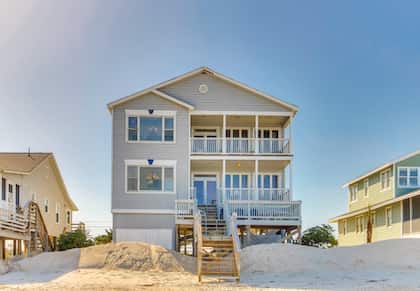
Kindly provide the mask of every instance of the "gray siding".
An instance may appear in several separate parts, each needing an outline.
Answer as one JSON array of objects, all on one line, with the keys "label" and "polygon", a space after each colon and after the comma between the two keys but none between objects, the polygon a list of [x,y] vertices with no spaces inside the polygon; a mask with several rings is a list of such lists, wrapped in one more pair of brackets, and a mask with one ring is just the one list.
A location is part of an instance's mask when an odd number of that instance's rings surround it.
[{"label": "gray siding", "polygon": [[[199,74],[197,75],[160,89],[162,91],[168,94],[195,106],[195,110],[224,111],[291,111],[261,96],[258,96],[248,91],[206,74]],[[197,89],[202,82],[208,86],[208,92],[205,94],[201,94]]]},{"label": "gray siding", "polygon": [[113,228],[115,229],[119,228],[132,229],[140,228],[145,229],[168,229],[170,228],[175,229],[175,219],[174,215],[140,214],[113,214]]},{"label": "gray siding", "polygon": [[[112,186],[112,209],[174,209],[176,197],[185,198],[187,194],[188,184],[188,113],[186,109],[162,98],[153,94],[149,94],[132,100],[114,108],[113,115],[113,149]],[[176,187],[177,195],[171,194],[131,194],[125,193],[125,161],[129,159],[140,160],[154,159],[155,160],[177,160],[176,173]],[[126,118],[125,109],[142,110],[152,109],[157,110],[176,110],[176,144],[154,143],[126,143]]]}]

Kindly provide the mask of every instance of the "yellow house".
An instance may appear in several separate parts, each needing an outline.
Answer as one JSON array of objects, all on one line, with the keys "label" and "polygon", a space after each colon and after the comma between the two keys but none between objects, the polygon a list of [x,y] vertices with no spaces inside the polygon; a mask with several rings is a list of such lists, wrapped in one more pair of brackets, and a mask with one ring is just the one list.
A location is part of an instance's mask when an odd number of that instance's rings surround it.
[{"label": "yellow house", "polygon": [[0,153],[0,259],[10,256],[22,254],[23,252],[48,251],[55,249],[57,238],[63,233],[72,229],[73,212],[79,210],[68,193],[53,154],[49,153]]},{"label": "yellow house", "polygon": [[389,239],[420,236],[420,150],[398,159],[382,165],[350,181],[343,186],[348,188],[348,212],[330,219],[330,223],[338,223],[338,244],[341,246],[347,246],[356,245]]}]

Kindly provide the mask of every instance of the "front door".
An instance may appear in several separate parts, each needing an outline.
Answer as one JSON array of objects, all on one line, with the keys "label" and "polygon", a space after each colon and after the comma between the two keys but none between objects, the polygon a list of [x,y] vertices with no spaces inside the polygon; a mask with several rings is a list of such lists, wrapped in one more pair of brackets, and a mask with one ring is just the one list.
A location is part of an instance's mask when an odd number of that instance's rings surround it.
[{"label": "front door", "polygon": [[195,175],[194,178],[194,184],[197,202],[198,202],[198,205],[205,205],[216,204],[217,202],[217,185],[216,176],[214,175]]}]

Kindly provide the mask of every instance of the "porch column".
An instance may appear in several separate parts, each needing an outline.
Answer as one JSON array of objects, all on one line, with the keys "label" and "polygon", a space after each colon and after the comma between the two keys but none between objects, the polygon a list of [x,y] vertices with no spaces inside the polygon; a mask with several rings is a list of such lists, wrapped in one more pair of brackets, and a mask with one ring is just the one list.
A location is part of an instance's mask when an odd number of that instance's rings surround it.
[{"label": "porch column", "polygon": [[259,160],[256,159],[255,162],[255,177],[254,186],[255,190],[256,190],[254,194],[254,198],[252,199],[256,200],[260,200],[257,198],[259,197],[258,192],[259,190],[258,185],[258,181],[259,165]]},{"label": "porch column", "polygon": [[226,114],[223,114],[223,120],[222,135],[223,139],[222,144],[222,152],[225,153],[226,153]]},{"label": "porch column", "polygon": [[292,151],[292,145],[293,139],[292,135],[293,137],[292,132],[292,117],[289,117],[289,152],[291,155]]},{"label": "porch column", "polygon": [[259,142],[258,138],[259,122],[259,115],[256,115],[255,118],[255,152],[258,153],[259,151]]},{"label": "porch column", "polygon": [[291,160],[289,166],[289,190],[290,200],[293,200],[293,173],[292,168],[293,160]]},{"label": "porch column", "polygon": [[[223,203],[225,203],[226,197],[226,183],[225,179],[226,173],[226,161],[224,158],[222,161],[222,179],[221,177],[222,185],[222,197]],[[224,211],[226,211],[225,209]]]}]

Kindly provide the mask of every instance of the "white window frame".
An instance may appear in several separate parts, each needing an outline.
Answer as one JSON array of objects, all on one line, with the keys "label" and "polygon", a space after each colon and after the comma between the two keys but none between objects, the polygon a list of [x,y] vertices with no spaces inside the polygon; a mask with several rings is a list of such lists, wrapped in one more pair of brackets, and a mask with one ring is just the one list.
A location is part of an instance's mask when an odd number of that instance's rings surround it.
[{"label": "white window frame", "polygon": [[[350,203],[353,203],[357,201],[358,184],[352,184],[354,185],[350,185],[349,190],[349,197]],[[353,193],[354,194],[354,198],[353,195]],[[354,189],[354,193],[353,192]]]},{"label": "white window frame", "polygon": [[[125,160],[125,177],[124,181],[125,185],[125,193],[128,194],[176,194],[176,160],[153,160],[153,164],[149,164],[148,160]],[[140,167],[144,167],[161,168],[162,170],[162,190],[156,191],[158,190],[140,190]],[[138,168],[137,172],[138,176],[137,177],[138,181],[137,186],[138,191],[128,191],[128,187],[127,172],[128,166],[137,166]],[[173,168],[173,191],[164,191],[165,185],[164,186],[165,177],[165,168]]]},{"label": "white window frame", "polygon": [[364,197],[367,197],[365,198],[369,197],[369,179],[365,179],[363,182],[364,193]]},{"label": "white window frame", "polygon": [[[387,227],[391,227],[393,222],[392,215],[392,207],[386,207],[385,212],[385,223]],[[388,210],[390,214],[390,220],[388,224],[388,221]]]},{"label": "white window frame", "polygon": [[[176,111],[160,110],[153,110],[153,113],[151,113],[147,110],[125,110],[125,116],[126,114],[125,122],[125,127],[126,143],[142,143],[175,144],[176,142]],[[160,141],[140,140],[140,127],[141,129],[140,120],[141,117],[149,117],[162,118],[162,136]],[[129,134],[128,133],[129,117],[137,117],[137,140],[129,140],[128,138]],[[165,133],[165,118],[173,118],[173,141],[164,141]]]},{"label": "white window frame", "polygon": [[364,231],[364,227],[365,219],[363,215],[361,215],[356,217],[356,232],[359,233],[363,233]]},{"label": "white window frame", "polygon": [[[405,166],[403,167],[398,167],[398,171],[397,172],[398,176],[397,179],[398,183],[398,187],[404,189],[411,189],[420,188],[420,167],[411,167]],[[417,184],[416,186],[412,186],[409,184],[410,178],[410,170],[413,169],[417,169],[417,174],[418,172],[417,179]],[[403,170],[401,169],[406,169],[407,171],[407,176],[405,177],[407,181],[407,185],[401,185],[400,182],[400,170]]]},{"label": "white window frame", "polygon": [[[380,192],[389,190],[390,188],[391,190],[392,184],[391,173],[391,169],[386,169],[388,170],[381,171],[380,174]],[[384,187],[386,188],[382,188],[383,174],[387,175],[388,180],[389,182],[387,186]]]},{"label": "white window frame", "polygon": [[[259,189],[258,184],[258,178],[257,176],[257,185],[255,185],[256,190],[257,189],[268,190],[281,189],[285,189],[284,184],[283,177],[283,173],[281,172],[258,172],[258,176],[259,176],[261,177],[261,186]],[[270,187],[268,188],[264,187],[264,176],[266,176],[266,175],[270,176]],[[276,188],[273,187],[273,176],[277,176],[278,182],[277,180],[278,187]]]}]

